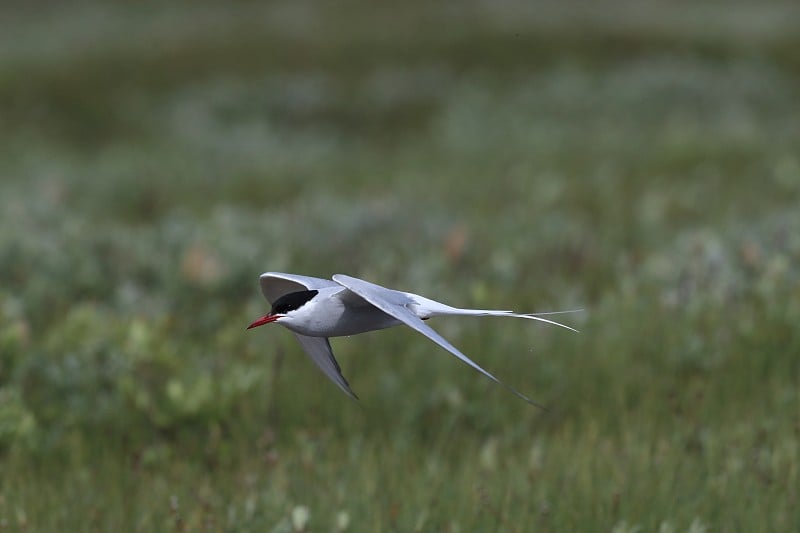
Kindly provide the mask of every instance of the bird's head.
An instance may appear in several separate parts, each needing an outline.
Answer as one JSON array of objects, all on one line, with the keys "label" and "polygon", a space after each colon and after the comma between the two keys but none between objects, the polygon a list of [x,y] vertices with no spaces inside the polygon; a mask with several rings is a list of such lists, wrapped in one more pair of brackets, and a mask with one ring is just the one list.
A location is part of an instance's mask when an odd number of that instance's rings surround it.
[{"label": "bird's head", "polygon": [[278,321],[304,306],[304,305],[318,294],[318,290],[304,290],[285,294],[275,300],[269,313],[256,320],[246,328],[249,329]]}]

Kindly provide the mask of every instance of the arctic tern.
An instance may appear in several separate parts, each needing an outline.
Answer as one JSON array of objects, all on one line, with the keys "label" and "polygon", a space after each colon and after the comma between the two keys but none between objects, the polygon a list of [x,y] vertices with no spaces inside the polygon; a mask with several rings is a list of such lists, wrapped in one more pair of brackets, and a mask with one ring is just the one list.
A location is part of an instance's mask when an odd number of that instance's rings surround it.
[{"label": "arctic tern", "polygon": [[489,316],[514,317],[535,320],[577,331],[569,326],[541,317],[549,313],[519,314],[511,311],[467,309],[452,307],[416,294],[387,288],[353,277],[342,274],[333,275],[331,280],[286,273],[266,272],[260,276],[260,285],[263,294],[272,306],[270,312],[249,324],[248,329],[274,322],[292,331],[306,352],[320,369],[350,397],[357,399],[343,375],[330,346],[328,337],[347,336],[404,324],[422,334],[480,373],[503,386],[530,404],[543,407],[482,368],[426,324],[425,320],[437,316]]}]

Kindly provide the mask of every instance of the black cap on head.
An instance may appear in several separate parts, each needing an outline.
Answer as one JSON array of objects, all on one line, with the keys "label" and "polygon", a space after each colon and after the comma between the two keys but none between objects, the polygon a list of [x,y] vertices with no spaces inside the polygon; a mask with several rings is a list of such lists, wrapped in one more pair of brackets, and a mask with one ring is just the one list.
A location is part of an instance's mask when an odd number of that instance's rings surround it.
[{"label": "black cap on head", "polygon": [[319,293],[317,290],[305,290],[303,291],[292,292],[283,295],[274,302],[270,314],[285,314],[291,311],[297,310]]}]

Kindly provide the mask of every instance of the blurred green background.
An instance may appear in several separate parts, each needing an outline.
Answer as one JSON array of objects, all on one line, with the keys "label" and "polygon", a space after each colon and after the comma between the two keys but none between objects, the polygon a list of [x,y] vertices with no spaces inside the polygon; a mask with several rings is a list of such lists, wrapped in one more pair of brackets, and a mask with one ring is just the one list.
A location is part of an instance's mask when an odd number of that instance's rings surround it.
[{"label": "blurred green background", "polygon": [[[69,2],[3,3],[0,11],[0,529],[35,531],[788,531],[800,528],[800,397],[800,7],[795,1],[619,1],[567,3],[502,0],[453,2]],[[475,373],[420,336],[401,328],[332,342],[360,402],[351,402],[325,379],[282,328],[243,329],[267,309],[256,280],[265,269],[321,276],[342,272],[461,306],[540,311],[585,307],[587,312],[565,318],[580,334],[517,320],[439,318],[433,326],[490,371],[551,408],[537,411]]]}]

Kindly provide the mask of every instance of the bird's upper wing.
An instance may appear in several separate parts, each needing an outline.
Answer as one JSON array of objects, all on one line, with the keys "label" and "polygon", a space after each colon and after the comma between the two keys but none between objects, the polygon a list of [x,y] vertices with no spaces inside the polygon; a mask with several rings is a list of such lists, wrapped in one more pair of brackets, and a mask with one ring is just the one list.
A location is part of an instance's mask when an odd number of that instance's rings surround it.
[{"label": "bird's upper wing", "polygon": [[328,339],[324,337],[312,337],[294,333],[299,342],[310,357],[326,376],[339,386],[347,395],[355,399],[358,399],[357,395],[352,391],[347,381],[343,376],[340,368],[334,356]]},{"label": "bird's upper wing", "polygon": [[325,279],[286,273],[272,272],[267,272],[260,275],[260,284],[262,292],[266,299],[272,304],[276,300],[285,294],[298,291],[307,290],[317,290],[321,288],[333,286],[339,286],[335,282]]},{"label": "bird's upper wing", "polygon": [[470,359],[434,330],[428,326],[406,306],[414,302],[409,295],[403,292],[385,288],[357,278],[341,274],[332,276],[333,280],[361,298],[415,330],[421,333],[448,351],[463,362],[492,380],[503,386],[522,399],[531,404],[544,409],[544,407],[529,398],[512,387],[504,383]]}]

